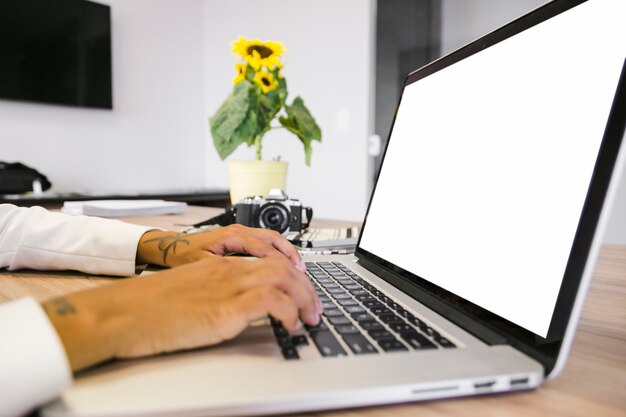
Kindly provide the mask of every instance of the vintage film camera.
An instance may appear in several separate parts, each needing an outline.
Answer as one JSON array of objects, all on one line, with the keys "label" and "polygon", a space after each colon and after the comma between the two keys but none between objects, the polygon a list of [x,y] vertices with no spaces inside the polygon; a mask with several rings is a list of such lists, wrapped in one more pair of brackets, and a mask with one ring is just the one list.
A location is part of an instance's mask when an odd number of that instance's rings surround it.
[{"label": "vintage film camera", "polygon": [[224,213],[211,219],[194,225],[194,228],[209,225],[227,225],[235,223],[247,226],[274,230],[284,235],[299,234],[308,228],[312,217],[313,211],[311,207],[303,207],[299,200],[288,198],[285,192],[279,189],[271,189],[266,198],[259,196],[243,198]]},{"label": "vintage film camera", "polygon": [[312,215],[312,209],[308,207],[303,207],[299,200],[288,198],[284,191],[277,189],[271,189],[266,199],[260,196],[242,199],[235,205],[235,215],[236,223],[248,226],[274,230],[282,234],[299,233],[309,225]]}]

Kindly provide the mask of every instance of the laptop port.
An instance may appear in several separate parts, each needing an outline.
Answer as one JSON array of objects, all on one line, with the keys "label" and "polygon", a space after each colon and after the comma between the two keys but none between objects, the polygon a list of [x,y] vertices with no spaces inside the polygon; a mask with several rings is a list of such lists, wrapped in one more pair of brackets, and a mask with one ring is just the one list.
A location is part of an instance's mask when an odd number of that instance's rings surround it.
[{"label": "laptop port", "polygon": [[496,382],[495,380],[490,380],[492,381],[486,381],[478,383],[474,383],[474,388],[478,390],[480,390],[491,389]]},{"label": "laptop port", "polygon": [[512,388],[524,386],[527,386],[529,382],[529,378],[527,377],[523,377],[519,378],[515,378],[510,380],[510,385]]}]

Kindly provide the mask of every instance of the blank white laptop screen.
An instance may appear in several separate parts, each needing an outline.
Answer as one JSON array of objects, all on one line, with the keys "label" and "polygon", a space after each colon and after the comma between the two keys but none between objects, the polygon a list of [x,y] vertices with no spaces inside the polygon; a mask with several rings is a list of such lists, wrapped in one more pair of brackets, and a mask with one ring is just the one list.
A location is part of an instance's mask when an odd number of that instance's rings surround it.
[{"label": "blank white laptop screen", "polygon": [[622,0],[592,0],[405,87],[361,240],[361,248],[543,337],[547,335],[558,294],[626,52],[626,26],[620,21],[626,14],[626,3]]}]

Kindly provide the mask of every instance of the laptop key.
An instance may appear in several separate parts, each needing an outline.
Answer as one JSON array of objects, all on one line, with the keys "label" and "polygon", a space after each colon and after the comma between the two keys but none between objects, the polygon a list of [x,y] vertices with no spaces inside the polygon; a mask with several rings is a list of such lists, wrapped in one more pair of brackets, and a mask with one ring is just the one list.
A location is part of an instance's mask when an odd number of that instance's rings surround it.
[{"label": "laptop key", "polygon": [[344,314],[340,309],[336,308],[331,308],[333,309],[324,310],[323,314],[327,317],[342,317],[345,315]]},{"label": "laptop key", "polygon": [[330,317],[329,320],[332,325],[333,323],[333,326],[341,325],[345,325],[352,324],[352,322],[346,317]]},{"label": "laptop key", "polygon": [[299,355],[296,348],[292,346],[288,346],[290,347],[283,347],[281,350],[283,357],[288,360],[299,359]]},{"label": "laptop key", "polygon": [[316,332],[323,331],[328,331],[328,328],[326,324],[322,322],[320,322],[317,326],[305,325],[305,327],[311,334]]},{"label": "laptop key", "polygon": [[379,353],[374,346],[370,344],[368,340],[364,336],[360,334],[350,334],[348,335],[344,335],[342,336],[344,340],[355,354],[360,354]]},{"label": "laptop key", "polygon": [[348,294],[344,292],[340,292],[342,293],[336,293],[330,294],[337,300],[341,300],[352,299],[352,297]]},{"label": "laptop key", "polygon": [[327,309],[336,308],[336,306],[334,302],[330,301],[328,302],[322,302],[322,303],[324,310]]},{"label": "laptop key", "polygon": [[422,326],[424,327],[420,326],[420,330],[421,330],[429,336],[435,339],[441,336],[440,335],[440,334],[432,328],[426,325]]},{"label": "laptop key", "polygon": [[401,351],[407,351],[408,349],[399,341],[392,337],[390,338],[386,338],[378,339],[377,342],[381,348],[386,352]]},{"label": "laptop key", "polygon": [[415,331],[413,327],[405,323],[395,322],[389,324],[389,327],[396,332],[401,334],[404,333],[411,332]]},{"label": "laptop key", "polygon": [[363,322],[360,322],[359,325],[364,330],[369,332],[373,330],[383,330],[385,329],[383,325],[376,321],[367,321]]},{"label": "laptop key", "polygon": [[376,315],[380,316],[382,314],[391,313],[393,312],[386,307],[381,304],[379,305],[381,306],[375,305],[377,306],[370,307],[370,312]]},{"label": "laptop key", "polygon": [[[351,306],[358,305],[358,302],[355,300],[351,298],[347,298],[349,299],[342,299],[338,300],[338,303],[345,307],[347,306]],[[324,308],[326,308],[325,305]]]},{"label": "laptop key", "polygon": [[382,303],[376,299],[372,299],[374,300],[368,300],[363,302],[363,305],[368,308],[383,307],[385,306]]},{"label": "laptop key", "polygon": [[351,280],[349,284],[348,283],[344,283],[342,279],[340,282],[344,285],[344,288],[350,291],[355,291],[362,290],[362,287],[357,284],[351,282]]},{"label": "laptop key", "polygon": [[334,283],[325,283],[321,285],[329,292],[332,292],[338,290],[342,292],[344,292],[344,291],[338,284]]},{"label": "laptop key", "polygon": [[435,341],[440,344],[443,348],[456,348],[456,345],[452,342],[450,341],[446,338],[440,336],[437,338],[435,338]]},{"label": "laptop key", "polygon": [[274,333],[277,338],[282,337],[287,337],[289,334],[287,330],[279,323],[272,325]]},{"label": "laptop key", "polygon": [[332,299],[326,295],[324,294],[325,295],[321,295],[319,298],[322,303],[327,302],[331,302],[332,304]]},{"label": "laptop key", "polygon": [[412,315],[409,315],[405,317],[408,322],[418,327],[419,325],[420,329],[423,324],[423,322],[421,320],[416,317]]},{"label": "laptop key", "polygon": [[306,336],[302,334],[298,334],[291,337],[291,342],[295,347],[308,345],[309,344],[308,340]]},{"label": "laptop key", "polygon": [[359,306],[348,306],[344,309],[349,313],[351,314],[358,313],[365,313],[366,311],[363,307]]},{"label": "laptop key", "polygon": [[335,327],[335,330],[339,333],[343,335],[346,334],[357,334],[361,332],[353,325],[351,324],[349,325],[339,325]]},{"label": "laptop key", "polygon": [[395,338],[390,332],[384,329],[372,329],[368,331],[369,336],[376,340],[382,339]]},{"label": "laptop key", "polygon": [[282,348],[294,347],[294,345],[291,337],[289,336],[276,336],[276,340],[279,346]]},{"label": "laptop key", "polygon": [[403,323],[403,320],[398,316],[393,313],[385,313],[379,315],[380,320],[387,324],[392,323]]},{"label": "laptop key", "polygon": [[415,331],[413,332],[409,332],[401,334],[401,337],[414,348],[419,350],[420,349],[436,349],[437,347],[424,336]]},{"label": "laptop key", "polygon": [[354,313],[350,315],[354,320],[360,323],[362,322],[375,321],[374,317],[367,313]]},{"label": "laptop key", "polygon": [[327,331],[320,331],[314,332],[310,334],[311,338],[315,344],[322,355],[326,357],[335,356],[346,355],[345,351],[336,338],[330,331],[326,330]]}]

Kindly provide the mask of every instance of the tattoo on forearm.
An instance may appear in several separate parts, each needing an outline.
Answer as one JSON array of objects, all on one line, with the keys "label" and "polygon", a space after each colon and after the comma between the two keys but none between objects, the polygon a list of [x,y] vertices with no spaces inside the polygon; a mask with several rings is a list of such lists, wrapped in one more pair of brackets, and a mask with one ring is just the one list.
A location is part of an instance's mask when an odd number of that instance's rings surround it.
[{"label": "tattoo on forearm", "polygon": [[157,242],[158,249],[162,252],[163,256],[163,263],[167,266],[167,258],[170,251],[174,254],[176,253],[176,248],[179,243],[189,246],[189,242],[186,235],[178,233],[174,235],[163,236],[147,240],[143,242],[144,244],[153,242]]},{"label": "tattoo on forearm", "polygon": [[72,315],[76,313],[76,309],[74,305],[70,303],[67,299],[63,297],[59,297],[51,300],[46,303],[46,309],[51,308],[57,315],[62,316]]}]

